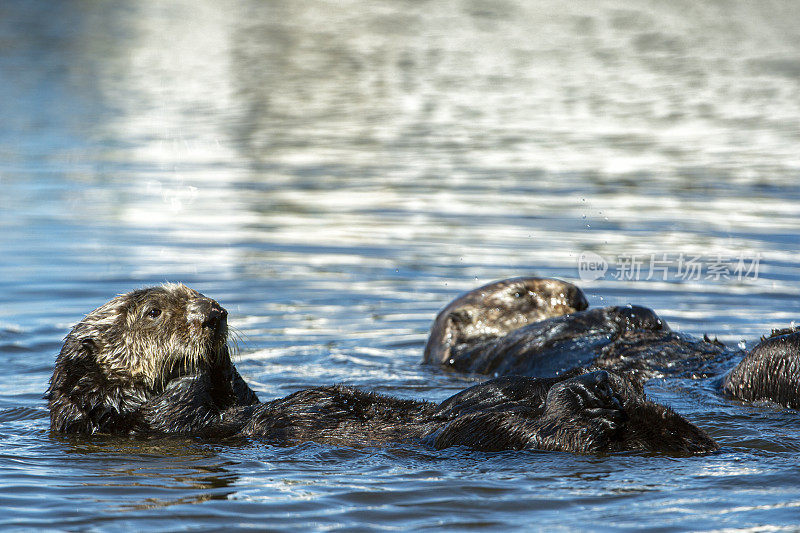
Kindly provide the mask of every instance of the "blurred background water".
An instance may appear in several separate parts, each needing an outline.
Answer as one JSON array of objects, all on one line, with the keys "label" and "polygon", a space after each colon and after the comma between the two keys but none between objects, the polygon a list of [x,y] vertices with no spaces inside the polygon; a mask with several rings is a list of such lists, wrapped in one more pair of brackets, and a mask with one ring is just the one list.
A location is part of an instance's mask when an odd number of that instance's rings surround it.
[{"label": "blurred background water", "polygon": [[[257,443],[228,447],[189,440],[144,442],[50,436],[43,395],[61,340],[73,323],[117,293],[166,281],[183,281],[226,305],[239,338],[238,368],[265,401],[311,385],[340,382],[405,397],[441,400],[471,381],[418,365],[429,326],[438,309],[461,291],[495,279],[532,273],[581,283],[592,305],[635,303],[655,308],[675,329],[751,345],[772,327],[784,327],[800,316],[800,202],[800,8],[795,1],[527,2],[520,0],[278,2],[76,2],[8,1],[0,4],[0,355],[0,526],[6,528],[107,529],[270,528],[275,530],[517,528],[578,529],[794,529],[799,521],[800,414],[769,406],[744,406],[716,396],[713,381],[652,381],[648,392],[709,431],[724,447],[717,455],[685,459],[630,455],[601,457],[548,453],[479,453],[456,448],[438,452],[422,448],[345,449],[309,444],[280,449]],[[681,255],[704,264],[744,257],[759,268],[748,277],[680,277],[676,271]],[[604,276],[583,282],[577,259],[588,251],[610,263]],[[669,258],[670,278],[645,275],[652,256]],[[645,259],[640,276],[617,275],[624,256]]]}]

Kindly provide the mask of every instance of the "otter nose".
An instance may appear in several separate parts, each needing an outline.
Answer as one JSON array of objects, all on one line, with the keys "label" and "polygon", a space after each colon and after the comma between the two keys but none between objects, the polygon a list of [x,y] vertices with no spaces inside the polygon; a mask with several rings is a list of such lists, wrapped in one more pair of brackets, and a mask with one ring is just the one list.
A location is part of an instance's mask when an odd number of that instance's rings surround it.
[{"label": "otter nose", "polygon": [[202,326],[214,329],[218,328],[221,323],[226,319],[227,315],[227,311],[219,305],[215,303],[217,305],[213,305],[206,316],[205,320],[203,321]]},{"label": "otter nose", "polygon": [[189,307],[189,321],[198,323],[204,328],[216,329],[227,319],[227,311],[215,301],[207,298],[200,298],[192,301]]}]

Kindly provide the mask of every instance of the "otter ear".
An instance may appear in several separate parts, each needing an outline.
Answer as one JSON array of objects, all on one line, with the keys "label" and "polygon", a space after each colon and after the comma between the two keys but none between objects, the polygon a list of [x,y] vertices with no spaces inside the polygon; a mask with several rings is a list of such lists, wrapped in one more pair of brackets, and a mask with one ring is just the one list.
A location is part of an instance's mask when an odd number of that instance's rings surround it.
[{"label": "otter ear", "polygon": [[83,332],[83,334],[68,336],[62,348],[59,358],[65,360],[75,360],[94,361],[96,355],[102,350],[102,342],[97,334]]},{"label": "otter ear", "polygon": [[81,350],[88,355],[92,355],[96,354],[99,348],[98,340],[90,336],[85,336],[79,339]]},{"label": "otter ear", "polygon": [[464,315],[456,311],[444,315],[440,315],[435,321],[424,350],[423,363],[432,364],[445,364],[450,358],[451,350],[456,341],[457,330],[459,329],[458,324],[463,323],[465,319]]},{"label": "otter ear", "polygon": [[472,318],[469,312],[463,309],[457,309],[448,314],[447,321],[448,321],[448,325],[452,326],[458,324],[463,324],[471,322]]}]

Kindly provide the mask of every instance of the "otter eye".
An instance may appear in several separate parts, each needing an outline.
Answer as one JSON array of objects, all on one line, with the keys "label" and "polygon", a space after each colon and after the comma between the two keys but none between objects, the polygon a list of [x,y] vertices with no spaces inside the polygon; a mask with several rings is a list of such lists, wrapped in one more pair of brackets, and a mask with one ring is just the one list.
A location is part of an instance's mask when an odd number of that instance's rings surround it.
[{"label": "otter eye", "polygon": [[157,308],[153,308],[147,312],[146,316],[153,319],[159,317],[162,312],[161,310]]}]

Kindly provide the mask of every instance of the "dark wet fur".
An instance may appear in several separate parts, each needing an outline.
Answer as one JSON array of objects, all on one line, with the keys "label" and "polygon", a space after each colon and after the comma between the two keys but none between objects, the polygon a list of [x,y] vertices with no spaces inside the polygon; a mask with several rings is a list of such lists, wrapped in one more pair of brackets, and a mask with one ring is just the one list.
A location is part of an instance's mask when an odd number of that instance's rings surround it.
[{"label": "dark wet fur", "polygon": [[[584,310],[539,320],[515,329],[508,328],[500,335],[454,342],[445,347],[431,345],[461,338],[456,331],[444,338],[437,329],[443,324],[453,325],[459,323],[445,315],[460,312],[461,302],[467,302],[472,320],[487,322],[489,315],[480,316],[482,294],[492,294],[493,283],[461,296],[445,307],[436,320],[426,350],[425,362],[461,372],[498,376],[509,375],[549,376],[577,369],[606,370],[640,381],[663,376],[700,378],[722,374],[738,359],[744,358],[725,379],[723,387],[728,395],[744,400],[767,400],[791,407],[800,407],[800,332],[795,328],[775,330],[748,354],[705,336],[701,339],[674,332],[651,310],[640,306],[608,307]],[[520,309],[510,300],[508,313],[517,316]],[[492,302],[492,317],[502,316],[496,302]],[[447,354],[446,358],[435,359],[428,354]],[[573,292],[574,301],[586,300]],[[502,288],[506,281],[496,283]]]},{"label": "dark wet fur", "polygon": [[505,336],[452,346],[449,351],[450,359],[441,363],[445,367],[461,372],[491,375],[515,375],[542,376],[557,375],[575,368],[590,368],[621,372],[638,379],[670,375],[697,377],[713,375],[732,357],[744,355],[740,351],[731,349],[718,341],[705,340],[674,332],[649,309],[637,306],[598,308],[544,320],[510,332]]},{"label": "dark wet fur", "polygon": [[[48,394],[52,430],[61,433],[104,433],[142,437],[178,435],[208,438],[249,437],[280,445],[309,441],[352,446],[369,446],[395,442],[419,443],[439,449],[459,444],[480,450],[537,449],[590,453],[632,450],[686,454],[714,451],[718,446],[705,433],[665,407],[646,400],[638,384],[604,371],[588,372],[578,371],[551,378],[510,377],[489,381],[465,390],[439,404],[393,398],[342,386],[317,387],[300,391],[283,398],[261,404],[237,372],[223,343],[227,327],[224,310],[215,302],[183,286],[170,286],[123,295],[91,313],[70,332],[57,359]],[[126,348],[141,348],[162,364],[141,361],[141,355]],[[150,316],[156,307],[165,312],[161,321]],[[174,356],[174,351],[192,359],[191,365]]]},{"label": "dark wet fur", "polygon": [[423,444],[440,449],[458,445],[486,451],[534,449],[586,453],[605,453],[621,451],[641,451],[685,455],[715,451],[719,447],[707,434],[664,406],[649,401],[633,383],[603,371],[547,379],[508,377],[491,380],[469,388],[439,404],[394,398],[343,386],[328,386],[302,390],[285,397],[261,404],[221,407],[210,392],[213,380],[207,375],[185,377],[175,381],[161,397],[147,406],[143,419],[150,425],[137,428],[138,435],[179,434],[208,437],[241,436],[262,440],[277,445],[289,445],[307,441],[357,447],[401,443]]},{"label": "dark wet fur", "polygon": [[426,438],[438,448],[459,444],[465,444],[482,450],[523,449],[559,450],[588,453],[638,450],[643,451],[688,454],[709,452],[719,448],[706,433],[666,407],[647,400],[637,384],[602,370],[572,377],[532,378],[513,376],[491,380],[461,392],[440,404],[438,412],[453,419]]},{"label": "dark wet fur", "polygon": [[768,401],[796,409],[800,408],[800,331],[790,328],[775,332],[769,337],[761,341],[724,379],[723,388],[726,394],[742,400],[751,401]]},{"label": "dark wet fur", "polygon": [[[131,380],[123,375],[109,375],[104,368],[89,358],[73,358],[65,365],[56,366],[46,398],[50,401],[51,429],[61,433],[148,434],[154,432],[190,433],[203,425],[197,419],[212,417],[231,407],[258,404],[258,398],[240,376],[225,352],[225,357],[213,368],[208,369],[205,378],[182,378],[171,381],[163,392],[157,392],[140,381]],[[179,385],[188,379],[193,380],[194,394],[182,397],[183,388]]]},{"label": "dark wet fur", "polygon": [[529,324],[550,318],[587,309],[588,302],[580,289],[570,283],[546,278],[512,278],[483,286],[463,294],[445,307],[436,318],[424,354],[424,361],[432,363],[446,363],[458,354],[451,354],[451,347],[462,345],[471,345],[492,341]]}]

